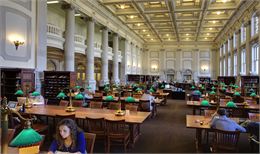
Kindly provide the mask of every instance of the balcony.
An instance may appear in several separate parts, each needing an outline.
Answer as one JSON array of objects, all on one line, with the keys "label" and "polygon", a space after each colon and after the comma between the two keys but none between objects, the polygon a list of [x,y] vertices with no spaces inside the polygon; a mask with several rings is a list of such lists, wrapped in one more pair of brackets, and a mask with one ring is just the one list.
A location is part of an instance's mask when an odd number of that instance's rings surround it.
[{"label": "balcony", "polygon": [[47,46],[49,46],[54,47],[59,49],[64,50],[63,43],[64,45],[65,39],[63,38],[64,30],[59,27],[49,24],[47,24]]},{"label": "balcony", "polygon": [[76,53],[86,54],[85,53],[85,51],[87,47],[85,44],[85,42],[86,38],[82,36],[78,35],[74,35],[74,43],[75,49],[74,49]]}]

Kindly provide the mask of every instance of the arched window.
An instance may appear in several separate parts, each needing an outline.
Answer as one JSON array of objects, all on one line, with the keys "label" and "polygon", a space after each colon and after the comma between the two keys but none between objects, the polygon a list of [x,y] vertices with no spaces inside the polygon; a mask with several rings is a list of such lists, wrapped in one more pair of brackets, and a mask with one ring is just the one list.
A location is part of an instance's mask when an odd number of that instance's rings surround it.
[{"label": "arched window", "polygon": [[252,71],[256,72],[258,75],[259,71],[258,73],[259,61],[258,57],[259,53],[259,48],[258,44],[257,44],[253,46],[252,49]]},{"label": "arched window", "polygon": [[256,12],[255,12],[252,17],[252,21],[251,19],[252,23],[250,24],[252,24],[251,35],[253,36],[258,33],[258,17],[256,16]]},{"label": "arched window", "polygon": [[231,57],[229,55],[228,60],[228,76],[232,75],[231,74]]},{"label": "arched window", "polygon": [[220,58],[222,55],[222,48],[220,46]]},{"label": "arched window", "polygon": [[223,76],[225,76],[225,72],[226,68],[225,66],[226,62],[224,57],[223,62]]},{"label": "arched window", "polygon": [[76,69],[77,73],[77,80],[81,82],[80,83],[85,80],[85,66],[81,64],[79,64]]},{"label": "arched window", "polygon": [[237,54],[234,54],[234,76],[238,75],[237,74]]},{"label": "arched window", "polygon": [[236,47],[237,45],[237,36],[234,32],[233,40],[234,42],[233,43],[233,47]]},{"label": "arched window", "polygon": [[226,50],[226,44],[224,44],[223,47],[223,56],[225,54]]},{"label": "arched window", "polygon": [[56,71],[56,66],[54,62],[50,60],[47,62],[47,71]]},{"label": "arched window", "polygon": [[244,27],[244,23],[241,27],[241,43],[245,41],[246,41],[246,27]]},{"label": "arched window", "polygon": [[241,72],[247,73],[246,72],[246,50],[243,50],[241,53]]},{"label": "arched window", "polygon": [[232,40],[228,39],[228,51],[232,50],[231,49],[231,41]]},{"label": "arched window", "polygon": [[220,72],[219,73],[221,77],[222,75],[222,61],[220,59]]}]

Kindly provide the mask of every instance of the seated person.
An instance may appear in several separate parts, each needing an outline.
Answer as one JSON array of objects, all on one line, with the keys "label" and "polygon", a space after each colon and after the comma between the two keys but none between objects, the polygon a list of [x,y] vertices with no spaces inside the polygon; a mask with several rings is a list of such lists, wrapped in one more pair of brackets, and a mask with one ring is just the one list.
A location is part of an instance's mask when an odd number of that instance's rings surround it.
[{"label": "seated person", "polygon": [[[32,93],[35,91],[31,91],[29,92],[29,96],[28,100],[30,104],[35,105],[44,105],[44,99],[42,95],[38,96],[32,96]],[[36,116],[38,120],[39,118],[41,122],[43,125],[46,121],[46,116],[42,116],[38,115]],[[32,118],[35,118],[35,115],[32,115]]]},{"label": "seated person", "polygon": [[[242,132],[246,132],[246,129],[243,127],[239,125],[234,121],[230,119],[229,120],[226,116],[226,110],[223,108],[218,108],[220,109],[216,112],[218,113],[214,113],[213,117],[210,121],[210,126],[211,128],[215,128],[227,131],[233,131],[240,130]],[[220,117],[218,118],[217,119],[217,114]]]},{"label": "seated person", "polygon": [[87,153],[85,149],[85,141],[84,134],[82,131],[76,124],[72,119],[63,119],[58,125],[56,128],[56,133],[54,137],[54,139],[51,146],[48,151],[48,154],[53,154],[57,151],[75,153],[79,154],[83,153]]},{"label": "seated person", "polygon": [[[197,94],[196,93],[197,90],[196,89],[190,93],[189,96],[190,97],[192,97],[194,95],[199,95]],[[201,97],[202,97],[201,93],[200,96]]]},{"label": "seated person", "polygon": [[151,92],[145,92],[147,93],[143,94],[140,100],[150,100],[150,107],[151,105],[150,109],[152,107],[151,104],[152,101],[155,101],[154,97],[149,93]]},{"label": "seated person", "polygon": [[85,102],[85,97],[87,99],[91,99],[92,97],[88,95],[90,94],[85,94],[84,92],[84,88],[80,88],[80,92],[83,96],[84,97],[83,100],[83,106],[82,104],[83,107],[89,104]]},{"label": "seated person", "polygon": [[[75,90],[71,90],[71,97],[76,97],[76,95],[74,91]],[[67,95],[69,98],[70,94],[70,93],[68,93]]]}]

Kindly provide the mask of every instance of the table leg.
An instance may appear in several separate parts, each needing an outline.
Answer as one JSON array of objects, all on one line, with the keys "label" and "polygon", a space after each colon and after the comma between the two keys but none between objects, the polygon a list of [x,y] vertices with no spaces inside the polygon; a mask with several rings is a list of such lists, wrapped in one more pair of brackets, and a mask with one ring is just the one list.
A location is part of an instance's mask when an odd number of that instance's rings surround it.
[{"label": "table leg", "polygon": [[166,106],[167,102],[167,96],[164,96],[164,106]]},{"label": "table leg", "polygon": [[154,118],[157,112],[157,105],[154,103],[152,103],[153,109],[152,114],[152,118]]},{"label": "table leg", "polygon": [[196,107],[194,106],[192,106],[193,111],[193,115],[196,115]]},{"label": "table leg", "polygon": [[197,153],[202,153],[202,130],[204,129],[196,129],[196,149]]},{"label": "table leg", "polygon": [[130,147],[132,147],[133,148],[135,144],[141,136],[140,128],[140,124],[129,124],[130,138]]}]

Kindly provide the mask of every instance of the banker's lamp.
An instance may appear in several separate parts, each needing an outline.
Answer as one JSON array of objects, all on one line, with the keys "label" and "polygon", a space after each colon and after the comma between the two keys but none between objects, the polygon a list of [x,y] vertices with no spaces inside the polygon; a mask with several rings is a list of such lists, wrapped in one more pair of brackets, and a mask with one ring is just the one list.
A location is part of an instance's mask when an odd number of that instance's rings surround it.
[{"label": "banker's lamp", "polygon": [[[69,107],[66,108],[65,111],[70,112],[74,112],[76,110],[72,105],[72,100],[71,96],[72,88],[71,86],[67,87],[64,88],[60,90],[62,91],[55,97],[61,98],[65,96],[66,98],[66,96],[63,92],[64,89],[68,89],[69,91]],[[77,99],[83,99],[83,98],[82,94],[78,93],[78,95],[74,98]],[[78,89],[81,87],[77,86],[74,88]],[[80,95],[82,96],[77,96]]]},{"label": "banker's lamp", "polygon": [[118,109],[115,113],[115,115],[119,116],[123,116],[125,113],[125,112],[121,110],[121,93],[123,90],[122,89],[123,85],[119,85],[119,88],[118,86],[117,90],[119,93],[119,100],[118,98],[119,105]]},{"label": "banker's lamp", "polygon": [[228,107],[237,107],[236,104],[232,101],[232,97],[230,100],[226,105]]},{"label": "banker's lamp", "polygon": [[154,91],[151,87],[149,91],[150,92],[154,92]]},{"label": "banker's lamp", "polygon": [[134,91],[141,91],[140,88],[138,88]]}]

